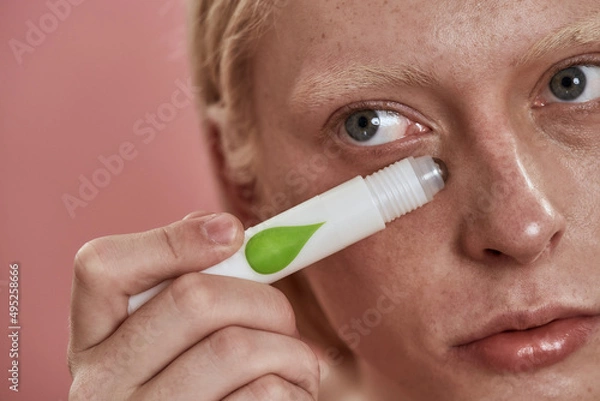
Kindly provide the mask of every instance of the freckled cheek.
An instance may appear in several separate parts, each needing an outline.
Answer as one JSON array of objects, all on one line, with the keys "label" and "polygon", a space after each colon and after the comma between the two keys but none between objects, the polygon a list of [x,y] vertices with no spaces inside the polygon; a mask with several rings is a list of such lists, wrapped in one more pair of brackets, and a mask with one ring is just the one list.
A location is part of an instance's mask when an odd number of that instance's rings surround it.
[{"label": "freckled cheek", "polygon": [[[346,333],[348,338],[341,338],[347,342],[358,341],[364,346],[377,348],[377,343],[386,338],[398,342],[397,347],[414,346],[430,340],[431,321],[435,321],[442,315],[441,305],[445,304],[442,298],[448,289],[444,287],[448,281],[441,280],[436,275],[445,276],[434,265],[444,266],[436,261],[440,254],[407,241],[403,245],[396,235],[387,235],[383,232],[362,241],[319,263],[306,272],[308,278],[331,322],[342,336]],[[356,325],[363,324],[370,335],[364,337]],[[360,340],[354,335],[357,330],[361,336]]]}]

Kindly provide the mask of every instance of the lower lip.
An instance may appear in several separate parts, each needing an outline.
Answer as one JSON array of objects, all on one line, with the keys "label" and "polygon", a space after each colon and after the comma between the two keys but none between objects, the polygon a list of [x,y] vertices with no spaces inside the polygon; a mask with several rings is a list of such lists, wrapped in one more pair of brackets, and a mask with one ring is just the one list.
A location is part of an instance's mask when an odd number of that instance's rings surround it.
[{"label": "lower lip", "polygon": [[583,346],[588,340],[591,334],[597,327],[600,321],[598,317],[575,317],[566,319],[560,319],[536,328],[522,331],[507,331],[487,337],[459,347],[458,350],[462,357],[492,369],[505,372],[523,372],[530,371],[555,364],[563,360]]}]

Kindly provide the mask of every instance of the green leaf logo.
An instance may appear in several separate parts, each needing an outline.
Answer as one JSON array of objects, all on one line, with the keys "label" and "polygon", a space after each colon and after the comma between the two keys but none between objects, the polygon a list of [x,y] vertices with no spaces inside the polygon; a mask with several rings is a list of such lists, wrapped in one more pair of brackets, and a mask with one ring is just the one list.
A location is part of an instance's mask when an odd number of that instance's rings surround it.
[{"label": "green leaf logo", "polygon": [[261,274],[273,274],[279,272],[290,264],[300,252],[306,243],[312,236],[325,222],[311,225],[301,226],[287,226],[275,227],[264,230],[256,234],[250,239],[246,245],[245,252],[246,258],[252,269]]}]

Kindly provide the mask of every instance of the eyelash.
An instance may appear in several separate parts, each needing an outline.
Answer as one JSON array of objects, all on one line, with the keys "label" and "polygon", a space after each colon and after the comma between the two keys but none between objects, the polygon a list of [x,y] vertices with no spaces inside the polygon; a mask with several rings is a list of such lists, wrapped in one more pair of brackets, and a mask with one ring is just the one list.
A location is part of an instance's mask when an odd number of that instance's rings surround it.
[{"label": "eyelash", "polygon": [[336,126],[340,123],[344,121],[354,113],[361,111],[361,110],[372,109],[388,110],[393,111],[400,113],[399,111],[394,110],[394,102],[388,101],[359,101],[348,105],[344,106],[335,113],[337,117],[334,122]]}]

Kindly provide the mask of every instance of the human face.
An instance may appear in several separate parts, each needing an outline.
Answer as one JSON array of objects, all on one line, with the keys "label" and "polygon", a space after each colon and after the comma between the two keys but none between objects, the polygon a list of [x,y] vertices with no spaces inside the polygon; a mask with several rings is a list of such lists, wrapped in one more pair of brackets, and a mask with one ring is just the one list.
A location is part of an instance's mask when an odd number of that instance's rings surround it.
[{"label": "human face", "polygon": [[[540,399],[599,400],[600,337],[598,327],[600,304],[600,18],[598,0],[421,1],[314,1],[286,2],[260,44],[253,62],[253,101],[259,134],[257,164],[259,187],[265,203],[255,210],[278,212],[357,175],[365,175],[404,157],[429,154],[446,161],[451,175],[446,187],[433,202],[389,225],[387,229],[303,271],[332,327],[364,363],[361,369],[370,378],[377,372],[386,378],[377,384],[402,398],[419,400]],[[392,115],[380,145],[353,141],[344,128],[350,114],[369,109],[389,111]],[[574,41],[575,26],[581,28],[581,42]]]}]

